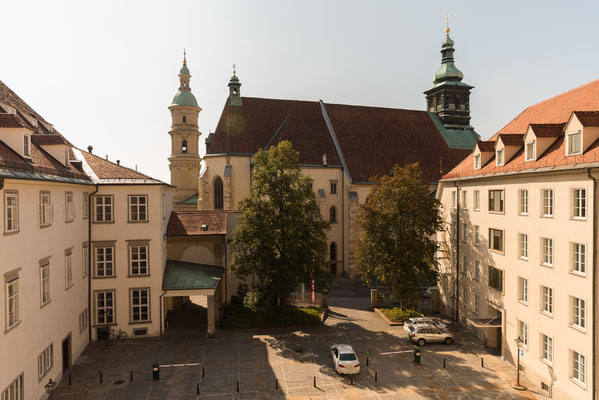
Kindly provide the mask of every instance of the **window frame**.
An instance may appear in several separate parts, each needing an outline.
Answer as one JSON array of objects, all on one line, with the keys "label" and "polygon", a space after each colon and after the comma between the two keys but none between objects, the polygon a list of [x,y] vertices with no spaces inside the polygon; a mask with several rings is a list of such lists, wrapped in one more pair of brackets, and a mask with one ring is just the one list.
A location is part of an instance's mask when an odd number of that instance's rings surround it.
[{"label": "window frame", "polygon": [[[578,155],[582,154],[582,133],[581,131],[577,131],[575,132],[571,132],[566,134],[567,143],[566,146],[566,155],[569,156],[574,155]],[[574,137],[577,136],[578,138],[578,149],[577,151],[573,151],[571,150],[572,146],[572,138]]]},{"label": "window frame", "polygon": [[[489,250],[495,252],[502,254],[504,254],[505,245],[504,240],[504,230],[493,228],[489,228],[489,234],[488,238],[489,244]],[[494,232],[500,232],[500,237],[499,235],[500,243],[500,248],[498,249],[494,247],[495,243],[495,239]]]},{"label": "window frame", "polygon": [[[97,195],[97,194],[93,196],[93,223],[115,223],[114,213],[115,209],[114,204],[114,195]],[[110,199],[110,204],[106,204],[105,200]],[[102,204],[98,204],[99,200],[102,200]],[[100,214],[102,217],[100,220],[98,217]],[[109,211],[106,210],[109,209]]]},{"label": "window frame", "polygon": [[89,218],[89,193],[87,192],[83,192],[82,195],[82,213],[83,217],[81,218],[85,219]]},{"label": "window frame", "polygon": [[474,239],[474,244],[475,246],[479,246],[480,244],[480,226],[478,225],[473,225]]},{"label": "window frame", "polygon": [[[128,244],[128,271],[129,277],[145,277],[150,276],[150,248],[149,241],[130,241]],[[145,248],[145,257],[143,260],[141,257],[141,253],[140,249]],[[141,265],[145,260],[145,273],[141,273],[142,268]],[[137,267],[137,273],[134,272],[134,263],[141,263]],[[137,258],[136,256],[134,260],[134,249],[138,249]]]},{"label": "window frame", "polygon": [[[570,242],[569,246],[570,248],[570,272],[576,275],[585,277],[586,275],[587,255],[586,250],[586,243],[574,242]],[[577,252],[576,250],[577,246],[579,249],[582,248],[585,250],[582,252]],[[576,254],[578,254],[578,262],[576,259]]]},{"label": "window frame", "polygon": [[82,277],[84,278],[88,276],[89,274],[89,264],[90,266],[89,259],[89,241],[88,243],[87,241],[82,243]]},{"label": "window frame", "polygon": [[480,281],[480,260],[476,259],[475,260],[475,274],[473,279],[476,281]]},{"label": "window frame", "polygon": [[[582,387],[586,388],[586,378],[587,374],[586,361],[586,356],[579,353],[574,350],[570,349],[570,357],[571,361],[570,366],[570,371],[569,378],[577,384],[582,386]],[[580,373],[581,368],[582,369],[582,374]],[[581,375],[583,379],[579,379]],[[575,366],[578,365],[578,368]],[[581,362],[582,358],[582,364]]]},{"label": "window frame", "polygon": [[518,300],[521,304],[528,305],[528,279],[520,276],[518,276],[518,294]]},{"label": "window frame", "polygon": [[88,326],[89,314],[88,308],[86,306],[83,311],[79,314],[79,332],[80,334],[84,332]]},{"label": "window frame", "polygon": [[[535,161],[536,159],[536,141],[534,140],[529,140],[531,141],[526,141],[524,145],[525,151],[525,161]],[[529,149],[529,145],[532,145],[532,154],[530,154]]]},{"label": "window frame", "polygon": [[[150,323],[151,321],[151,287],[140,287],[138,288],[129,288],[129,323],[134,324],[141,323],[139,324]],[[134,304],[134,293],[139,291],[139,304]],[[146,304],[141,303],[141,293],[145,291],[146,293]],[[146,308],[147,318],[145,319],[141,319],[142,311],[143,308]],[[135,319],[136,312],[135,309],[139,307],[139,319]]]},{"label": "window frame", "polygon": [[[504,271],[491,265],[488,265],[488,287],[501,293],[504,293]],[[492,283],[496,281],[499,283],[499,287],[493,286]],[[494,272],[497,271],[497,273]]]},{"label": "window frame", "polygon": [[224,181],[220,176],[216,176],[212,182],[213,204],[213,209],[218,210],[224,209]]},{"label": "window frame", "polygon": [[29,136],[30,135],[24,135],[23,149],[23,153],[25,157],[31,157],[31,142]]},{"label": "window frame", "polygon": [[24,374],[22,371],[14,380],[10,382],[7,386],[1,393],[1,400],[24,400]]},{"label": "window frame", "polygon": [[553,238],[541,237],[540,240],[541,241],[540,264],[547,267],[553,268],[554,264],[555,254],[554,250],[555,250]]},{"label": "window frame", "polygon": [[529,202],[528,189],[519,189],[518,193],[519,205],[518,211],[520,216],[528,216],[529,214]]},{"label": "window frame", "polygon": [[[19,317],[19,271],[20,269],[5,274],[5,286],[4,284],[5,292],[5,333],[18,326],[21,321]],[[13,316],[13,320],[11,324],[11,313]],[[11,292],[11,287],[12,289],[12,295]]]},{"label": "window frame", "polygon": [[[101,289],[94,291],[94,319],[96,326],[104,326],[115,325],[117,324],[116,317],[116,289]],[[99,311],[101,308],[104,312],[104,317],[108,316],[110,319],[110,321],[106,321],[100,322],[100,315]],[[107,301],[106,294],[111,293],[111,305],[109,306],[105,305]],[[103,299],[104,305],[101,307],[98,305],[99,301],[98,295],[103,295]],[[110,312],[106,311],[110,310]]]},{"label": "window frame", "polygon": [[586,312],[586,299],[582,299],[571,295],[570,298],[570,325],[571,327],[581,331],[586,332],[587,313]]},{"label": "window frame", "polygon": [[337,188],[338,180],[330,180],[330,190],[329,194],[337,194]]},{"label": "window frame", "polygon": [[481,160],[480,154],[475,154],[473,155],[474,169],[476,170],[480,170],[481,168],[481,164],[480,160]]},{"label": "window frame", "polygon": [[[128,222],[131,223],[149,222],[149,196],[146,194],[134,194],[132,195],[128,195]],[[140,199],[145,199],[145,204],[139,204]],[[133,203],[135,199],[136,204]],[[141,217],[145,217],[142,219]]]},{"label": "window frame", "polygon": [[528,261],[528,234],[524,233],[518,233],[518,258],[522,260]]},{"label": "window frame", "polygon": [[[20,232],[19,198],[19,194],[17,190],[4,190],[4,234],[12,234]],[[15,205],[9,205],[9,198],[14,196]],[[9,218],[8,216],[9,212],[9,208],[11,211],[11,229],[9,229]]]},{"label": "window frame", "polygon": [[[488,189],[488,207],[489,213],[498,214],[505,214],[505,189]],[[497,201],[493,195],[493,194],[500,193],[498,201],[499,209],[500,210],[496,210],[494,206]]]},{"label": "window frame", "polygon": [[[587,220],[587,191],[585,187],[576,187],[570,189],[570,201],[571,205],[570,210],[570,218],[574,220]],[[585,196],[577,197],[576,192],[583,192]]]},{"label": "window frame", "polygon": [[473,207],[474,211],[480,211],[480,191],[478,190],[474,190],[473,199],[474,197],[473,202],[474,202]]},{"label": "window frame", "polygon": [[461,208],[465,210],[468,209],[467,205],[468,201],[467,203],[468,192],[466,190],[462,190]]},{"label": "window frame", "polygon": [[50,273],[50,263],[48,259],[47,261],[40,263],[40,269],[39,273],[40,279],[40,308],[45,306],[51,302],[51,296]]},{"label": "window frame", "polygon": [[[93,247],[94,273],[94,278],[111,278],[116,277],[116,270],[115,266],[116,260],[116,249],[115,242],[106,242],[102,243],[95,243]],[[111,260],[106,260],[106,249],[111,249]],[[103,256],[103,260],[99,261],[98,258],[100,249],[102,249]],[[99,275],[99,271],[98,266],[103,265],[103,274]],[[111,274],[107,274],[107,265],[110,265],[110,270]]]},{"label": "window frame", "polygon": [[541,297],[540,303],[541,307],[541,313],[548,316],[553,317],[554,305],[554,299],[555,297],[553,288],[544,285],[540,285],[541,287],[540,293]]},{"label": "window frame", "polygon": [[[550,365],[553,365],[553,351],[554,347],[553,338],[540,332],[541,337],[540,344],[541,344],[540,349],[540,360]],[[545,339],[549,339],[546,342]]]},{"label": "window frame", "polygon": [[41,381],[52,369],[54,365],[53,343],[50,343],[38,356],[38,381]]},{"label": "window frame", "polygon": [[502,149],[497,149],[495,153],[496,157],[496,166],[504,166],[505,164],[505,151],[502,147]]},{"label": "window frame", "polygon": [[[51,226],[52,222],[52,206],[51,191],[39,191],[39,227],[46,227]],[[47,198],[47,202],[43,201]]]},{"label": "window frame", "polygon": [[[75,217],[75,210],[73,192],[71,191],[65,191],[64,217],[65,223],[69,223],[74,221]],[[69,200],[70,197],[70,202]]]},{"label": "window frame", "polygon": [[72,248],[65,250],[65,291],[69,289],[74,285],[73,278]]},{"label": "window frame", "polygon": [[528,350],[528,335],[529,331],[528,327],[528,323],[525,322],[519,319],[517,319],[517,330],[518,336],[522,341],[522,347],[526,350]]},{"label": "window frame", "polygon": [[[546,218],[553,218],[555,209],[555,199],[554,192],[553,188],[541,188],[541,217]],[[548,193],[551,196],[547,196]]]}]

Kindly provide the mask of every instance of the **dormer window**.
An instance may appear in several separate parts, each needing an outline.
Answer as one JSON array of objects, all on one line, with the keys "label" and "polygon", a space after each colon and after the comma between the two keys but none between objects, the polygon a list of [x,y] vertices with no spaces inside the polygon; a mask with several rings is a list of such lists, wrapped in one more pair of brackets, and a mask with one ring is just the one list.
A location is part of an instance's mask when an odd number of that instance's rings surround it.
[{"label": "dormer window", "polygon": [[504,149],[499,149],[497,150],[496,151],[496,164],[497,166],[501,166],[504,165]]},{"label": "dormer window", "polygon": [[567,134],[567,141],[568,141],[567,145],[568,155],[582,154],[581,153],[581,133],[579,130],[578,132],[570,133]]},{"label": "dormer window", "polygon": [[535,159],[535,143],[534,141],[530,141],[525,143],[525,160],[528,161],[534,161]]},{"label": "dormer window", "polygon": [[25,156],[30,156],[30,147],[29,136],[25,135],[24,138],[24,144],[23,151]]},{"label": "dormer window", "polygon": [[474,157],[474,169],[479,169],[481,168],[480,161],[480,154],[475,154]]}]

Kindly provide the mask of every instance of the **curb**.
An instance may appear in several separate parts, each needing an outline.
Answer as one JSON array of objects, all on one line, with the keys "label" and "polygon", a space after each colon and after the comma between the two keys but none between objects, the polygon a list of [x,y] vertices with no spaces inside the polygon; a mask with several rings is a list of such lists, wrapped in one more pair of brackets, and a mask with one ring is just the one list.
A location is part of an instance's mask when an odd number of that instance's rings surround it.
[{"label": "curb", "polygon": [[379,309],[380,308],[374,308],[374,310],[375,314],[379,316],[385,322],[390,326],[402,326],[403,324],[403,322],[394,322],[388,319]]}]

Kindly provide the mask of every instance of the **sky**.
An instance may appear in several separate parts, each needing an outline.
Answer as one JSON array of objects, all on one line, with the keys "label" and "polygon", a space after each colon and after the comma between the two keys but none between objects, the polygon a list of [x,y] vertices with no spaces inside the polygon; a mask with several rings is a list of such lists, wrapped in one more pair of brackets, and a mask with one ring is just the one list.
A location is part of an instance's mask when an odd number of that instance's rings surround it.
[{"label": "sky", "polygon": [[596,49],[599,35],[599,2],[557,1],[389,1],[318,0],[118,1],[47,1],[7,0],[2,4],[0,78],[78,148],[92,145],[96,153],[169,183],[170,127],[171,123],[169,107],[179,85],[178,74],[186,47],[192,89],[202,110],[199,117],[201,156],[205,153],[204,138],[215,128],[229,92],[227,86],[235,62],[243,96],[307,100],[422,110],[426,109],[423,92],[431,87],[434,73],[439,69],[446,13],[450,13],[450,34],[455,43],[455,64],[464,74],[464,82],[474,86],[471,96],[471,123],[484,140],[488,138],[528,106],[598,78],[599,53]]}]

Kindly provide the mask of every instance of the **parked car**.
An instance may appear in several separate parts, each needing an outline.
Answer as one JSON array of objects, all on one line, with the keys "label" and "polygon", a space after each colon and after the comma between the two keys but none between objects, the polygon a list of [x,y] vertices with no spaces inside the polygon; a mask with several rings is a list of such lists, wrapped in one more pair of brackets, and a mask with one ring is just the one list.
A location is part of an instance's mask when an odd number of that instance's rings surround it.
[{"label": "parked car", "polygon": [[410,326],[408,334],[410,339],[418,345],[422,346],[429,342],[442,342],[448,345],[452,344],[454,342],[454,338],[453,334],[447,331],[442,330],[434,326],[430,325],[416,326]]},{"label": "parked car", "polygon": [[409,327],[413,325],[416,326],[420,326],[431,325],[443,330],[447,330],[447,326],[444,322],[437,321],[427,317],[413,317],[408,319],[404,323],[404,329],[409,333]]},{"label": "parked car", "polygon": [[345,344],[335,344],[330,347],[330,353],[334,368],[338,374],[358,374],[360,371],[360,364],[358,359],[351,345]]}]

